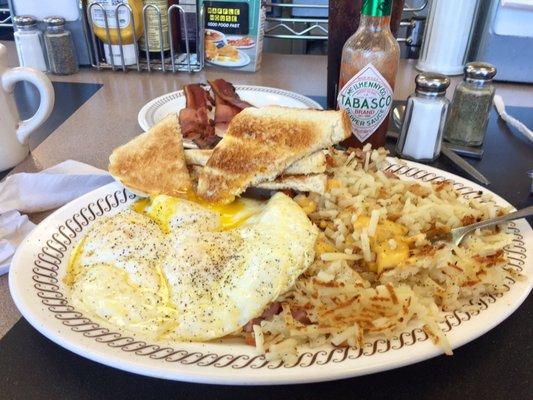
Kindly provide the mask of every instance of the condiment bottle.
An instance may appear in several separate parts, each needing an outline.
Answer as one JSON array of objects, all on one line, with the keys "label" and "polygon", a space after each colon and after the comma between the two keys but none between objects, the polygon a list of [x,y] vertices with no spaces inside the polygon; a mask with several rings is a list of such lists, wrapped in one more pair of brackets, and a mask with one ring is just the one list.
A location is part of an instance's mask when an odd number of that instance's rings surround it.
[{"label": "condiment bottle", "polygon": [[416,87],[415,93],[408,97],[402,128],[396,149],[399,156],[409,159],[426,162],[435,160],[440,154],[443,131],[449,102],[445,95],[446,90],[450,83],[449,78],[439,74],[423,73],[417,75],[415,79]]},{"label": "condiment bottle", "polygon": [[136,64],[138,60],[135,43],[143,32],[143,0],[88,0],[88,6],[90,9],[90,22],[95,35],[104,43],[104,50],[106,62],[114,66],[124,66]]},{"label": "condiment bottle", "polygon": [[[337,107],[337,99],[342,50],[343,46],[347,40],[358,28],[360,21],[360,13],[362,5],[365,0],[331,0],[329,4],[327,59],[327,108],[333,108]],[[397,37],[397,33],[399,29],[405,0],[393,0],[390,27],[393,36]]]},{"label": "condiment bottle", "polygon": [[466,64],[464,70],[464,81],[459,84],[455,90],[446,125],[444,136],[445,140],[454,143],[467,146],[481,146],[484,140],[490,111],[495,91],[492,83],[492,79],[496,74],[496,69],[492,64],[481,62],[473,62]]},{"label": "condiment bottle", "polygon": [[44,39],[50,67],[50,72],[59,75],[69,75],[78,72],[78,65],[74,45],[70,31],[65,30],[65,19],[57,16],[44,18],[44,21],[47,25]]},{"label": "condiment bottle", "polygon": [[[178,4],[178,0],[143,0],[145,19],[144,33],[139,42],[139,48],[143,53],[140,55],[146,57],[146,51],[148,50],[150,59],[161,59],[161,51],[163,51],[163,57],[168,58],[170,54],[169,25],[168,10],[173,4]],[[178,11],[173,11],[170,17],[172,19],[173,29],[172,36],[177,37],[177,30]],[[160,33],[159,16],[156,7],[161,15],[161,31]],[[177,40],[174,40],[174,46],[177,47]]]},{"label": "condiment bottle", "polygon": [[47,72],[47,65],[45,53],[43,46],[43,41],[42,34],[37,27],[37,22],[35,18],[31,16],[15,16],[13,19],[15,29],[14,36],[18,56],[20,65],[26,67],[32,67],[44,72]]},{"label": "condiment bottle", "polygon": [[368,0],[363,3],[362,8],[359,28],[346,42],[343,49],[339,82],[339,92],[337,100],[338,107],[347,111],[352,122],[352,136],[346,140],[343,144],[354,147],[360,147],[369,142],[375,147],[384,146],[389,116],[393,98],[393,89],[399,61],[399,46],[392,34],[390,28],[390,18],[392,6],[392,0]]},{"label": "condiment bottle", "polygon": [[[189,51],[191,54],[197,52],[198,27],[197,16],[201,11],[200,10],[201,5],[206,6],[205,2],[181,0],[177,3],[183,8],[185,20],[188,29],[186,29],[180,12],[178,20],[178,25],[177,34],[180,39],[179,44],[179,50],[182,54],[187,52],[187,38],[189,43]],[[250,3],[248,0],[243,3]],[[203,31],[204,27],[199,27]],[[248,8],[252,6],[248,4]],[[214,2],[213,5],[218,3]]]}]

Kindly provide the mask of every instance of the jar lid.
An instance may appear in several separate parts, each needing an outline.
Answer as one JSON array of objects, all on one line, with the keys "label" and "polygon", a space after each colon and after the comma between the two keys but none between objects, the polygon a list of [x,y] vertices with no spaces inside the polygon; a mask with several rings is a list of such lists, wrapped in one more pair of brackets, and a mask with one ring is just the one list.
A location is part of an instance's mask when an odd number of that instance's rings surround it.
[{"label": "jar lid", "polygon": [[19,16],[15,16],[13,17],[13,21],[17,27],[26,27],[30,26],[35,25],[37,21],[35,17],[27,15],[21,15]]},{"label": "jar lid", "polygon": [[471,62],[466,64],[464,69],[464,73],[466,78],[482,80],[490,80],[496,75],[497,71],[496,67],[489,63],[481,62]]},{"label": "jar lid", "polygon": [[50,16],[43,19],[43,21],[50,27],[57,27],[64,26],[65,24],[65,20],[63,17],[57,16]]},{"label": "jar lid", "polygon": [[450,83],[449,78],[445,75],[434,73],[421,73],[416,76],[415,80],[416,86],[416,90],[418,93],[439,94],[444,94]]}]

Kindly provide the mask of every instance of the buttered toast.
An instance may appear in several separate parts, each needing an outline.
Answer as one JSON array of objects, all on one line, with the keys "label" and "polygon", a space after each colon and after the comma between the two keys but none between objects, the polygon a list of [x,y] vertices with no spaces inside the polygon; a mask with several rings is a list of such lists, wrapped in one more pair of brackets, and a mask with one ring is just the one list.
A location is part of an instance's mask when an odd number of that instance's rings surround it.
[{"label": "buttered toast", "polygon": [[192,189],[192,184],[185,160],[179,123],[177,114],[171,114],[153,127],[147,132],[143,133],[126,144],[115,149],[110,157],[108,169],[111,175],[121,182],[126,187],[145,195],[153,195],[164,194],[174,196],[180,196]]},{"label": "buttered toast", "polygon": [[197,192],[200,196],[209,201],[228,203],[251,186],[256,186],[260,183],[273,180],[292,164],[303,158],[343,140],[351,134],[351,125],[346,111],[324,111],[270,106],[259,108],[246,108],[233,118],[224,137],[216,146],[199,176]]},{"label": "buttered toast", "polygon": [[[283,171],[283,175],[302,175],[324,173],[326,169],[326,156],[325,151],[321,150],[304,157],[290,165]],[[185,157],[187,165],[196,166],[205,166],[207,163],[213,151],[209,149],[185,149]]]}]

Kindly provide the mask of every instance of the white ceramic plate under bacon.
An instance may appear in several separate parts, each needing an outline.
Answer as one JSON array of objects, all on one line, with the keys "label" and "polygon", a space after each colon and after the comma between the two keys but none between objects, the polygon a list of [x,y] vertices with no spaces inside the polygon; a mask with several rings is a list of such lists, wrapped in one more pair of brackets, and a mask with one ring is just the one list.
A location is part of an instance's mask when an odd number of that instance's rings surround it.
[{"label": "white ceramic plate under bacon", "polygon": [[[242,100],[246,101],[257,107],[272,105],[276,105],[299,108],[304,108],[323,109],[318,103],[307,97],[293,92],[275,88],[249,85],[235,85],[236,92]],[[169,93],[154,99],[141,108],[138,115],[138,123],[145,132],[169,114],[178,112],[185,107],[185,96],[183,90]],[[184,147],[189,148],[198,148],[191,140],[184,140]]]}]

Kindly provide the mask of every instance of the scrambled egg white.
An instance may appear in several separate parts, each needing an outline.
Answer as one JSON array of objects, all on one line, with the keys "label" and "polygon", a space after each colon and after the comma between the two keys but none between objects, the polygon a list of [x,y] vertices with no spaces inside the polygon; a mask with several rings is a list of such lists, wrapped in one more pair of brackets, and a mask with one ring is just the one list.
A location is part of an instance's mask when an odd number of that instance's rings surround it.
[{"label": "scrambled egg white", "polygon": [[295,202],[284,194],[278,193],[266,203],[243,199],[226,206],[219,206],[165,196],[139,201],[130,209],[125,210],[94,225],[72,253],[66,283],[70,285],[72,305],[89,316],[104,320],[116,326],[152,339],[204,341],[221,337],[237,331],[250,320],[260,315],[266,306],[291,287],[299,275],[304,272],[314,259],[314,246],[319,230],[310,222],[305,213]]}]

